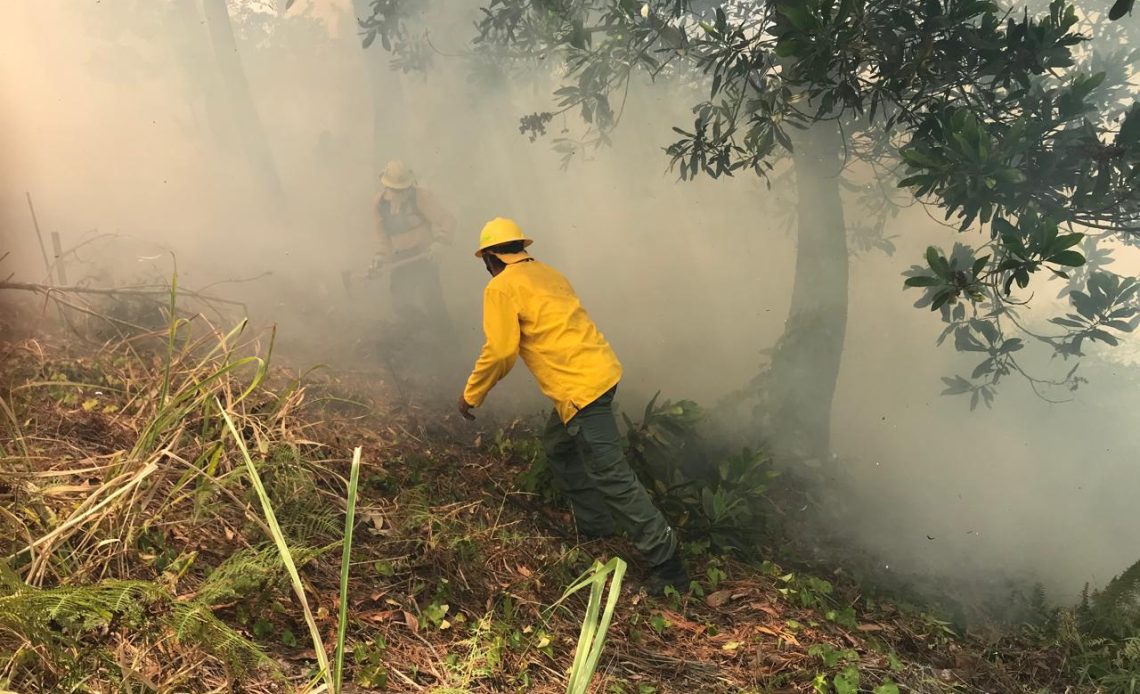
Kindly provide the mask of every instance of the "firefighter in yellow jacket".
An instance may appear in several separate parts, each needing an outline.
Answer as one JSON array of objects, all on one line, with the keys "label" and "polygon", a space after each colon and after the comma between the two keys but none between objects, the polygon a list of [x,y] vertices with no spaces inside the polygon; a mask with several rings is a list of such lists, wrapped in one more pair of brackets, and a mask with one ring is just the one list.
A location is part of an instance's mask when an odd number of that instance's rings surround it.
[{"label": "firefighter in yellow jacket", "polygon": [[[373,264],[374,269],[386,264],[401,263],[391,269],[390,284],[394,312],[408,322],[424,322],[440,332],[440,337],[451,336],[451,325],[442,294],[438,266],[438,262],[442,249],[451,243],[454,224],[454,219],[436,200],[429,190],[416,185],[412,173],[402,161],[388,162],[380,181],[383,187],[372,204],[380,249]],[[399,262],[413,258],[417,259],[406,263]]]},{"label": "firefighter in yellow jacket", "polygon": [[497,217],[483,228],[476,256],[482,259],[492,278],[485,288],[483,318],[486,341],[457,406],[464,418],[473,419],[470,409],[480,406],[493,386],[507,374],[520,356],[554,406],[542,440],[557,484],[570,500],[580,532],[589,537],[605,537],[624,529],[653,567],[648,590],[661,595],[667,585],[684,592],[688,587],[688,576],[679,551],[677,537],[625,459],[612,403],[623,370],[614,352],[587,314],[567,279],[553,268],[532,258],[525,249],[532,243],[512,220]]}]

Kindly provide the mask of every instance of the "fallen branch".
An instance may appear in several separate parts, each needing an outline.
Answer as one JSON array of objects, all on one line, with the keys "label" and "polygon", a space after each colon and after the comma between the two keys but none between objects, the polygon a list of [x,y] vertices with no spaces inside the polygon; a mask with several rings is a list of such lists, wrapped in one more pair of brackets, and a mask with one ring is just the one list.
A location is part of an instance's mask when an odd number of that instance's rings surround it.
[{"label": "fallen branch", "polygon": [[[58,286],[34,283],[3,281],[0,285],[0,289],[7,289],[31,291],[48,295],[55,293],[68,293],[89,294],[113,296],[169,296],[170,288],[104,288],[69,286]],[[184,296],[205,301],[245,307],[244,303],[210,296],[202,295],[192,291],[180,289],[178,293]]]},{"label": "fallen branch", "polygon": [[48,274],[48,280],[51,276],[51,263],[48,258],[46,248],[32,201],[29,192],[26,192],[26,198],[33,222],[33,227],[37,236],[45,268]]},{"label": "fallen branch", "polygon": [[[49,293],[45,293],[45,308],[48,299],[55,301],[57,305],[65,307],[108,322],[114,325],[120,325],[140,333],[149,333],[153,330],[115,317],[109,316],[62,299]],[[80,333],[68,321],[67,323],[72,331],[81,337]],[[67,321],[65,313],[65,321]]]}]

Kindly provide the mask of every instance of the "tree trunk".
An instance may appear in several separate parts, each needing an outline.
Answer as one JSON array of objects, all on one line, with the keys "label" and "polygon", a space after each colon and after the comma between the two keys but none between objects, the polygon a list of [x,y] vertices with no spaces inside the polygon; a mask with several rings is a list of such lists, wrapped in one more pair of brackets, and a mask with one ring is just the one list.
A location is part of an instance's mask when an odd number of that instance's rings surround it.
[{"label": "tree trunk", "polygon": [[842,204],[839,191],[841,142],[838,127],[833,123],[824,121],[814,126],[795,142],[794,160],[796,171],[798,202],[798,230],[795,276],[788,321],[772,357],[769,385],[772,408],[772,435],[779,445],[805,456],[826,460],[830,453],[830,420],[844,343],[848,302],[848,251]]},{"label": "tree trunk", "polygon": [[227,101],[230,106],[242,145],[254,174],[276,198],[282,194],[282,187],[271,150],[251,94],[238,51],[227,7],[226,0],[202,0],[202,6],[225,91]]},{"label": "tree trunk", "polygon": [[[409,110],[402,76],[396,74],[388,64],[392,56],[381,48],[378,43],[368,48],[362,48],[358,21],[372,14],[372,0],[353,0],[352,40],[360,47],[372,100],[372,158],[374,174],[378,176],[389,159],[413,159],[413,152],[402,151],[410,141],[407,115]],[[415,168],[415,161],[408,161],[410,165]]]},{"label": "tree trunk", "polygon": [[198,122],[203,121],[218,146],[223,147],[231,144],[233,139],[233,129],[219,85],[221,81],[216,70],[203,70],[203,66],[208,66],[211,58],[202,19],[196,0],[174,0],[170,16],[173,23],[171,33],[184,73],[188,91],[191,95],[190,109],[196,127],[201,127]]}]

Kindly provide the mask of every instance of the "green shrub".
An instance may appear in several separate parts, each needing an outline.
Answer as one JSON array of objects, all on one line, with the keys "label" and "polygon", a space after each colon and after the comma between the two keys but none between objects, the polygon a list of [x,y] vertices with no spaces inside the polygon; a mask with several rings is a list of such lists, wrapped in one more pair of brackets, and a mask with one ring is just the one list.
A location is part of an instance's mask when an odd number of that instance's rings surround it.
[{"label": "green shrub", "polygon": [[627,454],[631,464],[651,492],[658,506],[670,521],[690,540],[705,540],[715,550],[747,555],[757,546],[765,527],[762,508],[769,481],[777,474],[772,468],[770,459],[763,453],[745,448],[716,462],[716,454],[699,433],[698,428],[705,418],[701,408],[691,401],[661,402],[656,395],[647,405],[641,422],[636,424],[627,417]]}]

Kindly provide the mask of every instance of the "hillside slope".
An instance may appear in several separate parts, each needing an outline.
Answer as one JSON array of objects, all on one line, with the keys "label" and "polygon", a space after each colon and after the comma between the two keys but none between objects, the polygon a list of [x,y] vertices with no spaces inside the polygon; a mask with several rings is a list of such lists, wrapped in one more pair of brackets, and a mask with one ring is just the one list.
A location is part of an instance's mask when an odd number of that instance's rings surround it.
[{"label": "hillside slope", "polygon": [[[317,664],[302,611],[272,541],[253,480],[222,414],[230,416],[249,450],[300,572],[314,621],[325,644],[334,644],[346,478],[353,447],[364,447],[351,566],[346,691],[563,692],[587,602],[581,593],[551,608],[595,559],[636,556],[625,540],[580,542],[567,515],[521,489],[539,448],[520,424],[476,435],[452,422],[446,409],[409,405],[392,394],[384,374],[300,374],[259,361],[257,345],[207,330],[192,338],[187,327],[97,347],[60,339],[0,343],[4,463],[0,473],[0,637],[0,689],[28,692],[68,691],[295,692],[311,680]],[[747,564],[702,550],[699,543],[688,547],[694,583],[688,592],[655,600],[638,591],[645,568],[632,559],[592,691],[611,693],[728,692],[1066,691],[1055,656],[1020,648],[1012,641],[986,644],[956,635],[944,622],[863,597],[858,588],[784,570],[770,562]]]}]

